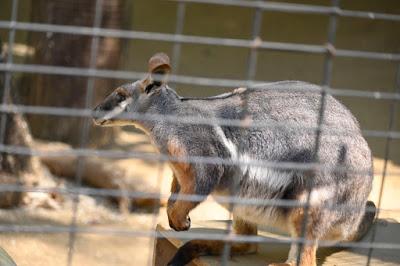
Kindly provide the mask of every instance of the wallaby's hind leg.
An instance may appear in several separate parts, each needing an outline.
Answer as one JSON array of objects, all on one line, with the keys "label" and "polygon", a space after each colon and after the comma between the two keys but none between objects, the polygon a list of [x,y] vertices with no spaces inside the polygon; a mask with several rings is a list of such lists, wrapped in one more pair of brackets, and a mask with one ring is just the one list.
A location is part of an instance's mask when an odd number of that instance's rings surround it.
[{"label": "wallaby's hind leg", "polygon": [[[257,226],[249,223],[241,219],[236,217],[234,220],[233,229],[235,234],[240,235],[256,236],[257,234]],[[251,243],[247,242],[245,243],[233,243],[231,246],[231,254],[235,255],[242,254],[246,254],[253,253],[257,252],[257,247],[259,246],[255,243]]]},{"label": "wallaby's hind leg", "polygon": [[[307,224],[305,232],[305,239],[311,243],[304,243],[301,253],[300,260],[299,264],[296,264],[298,255],[299,248],[299,244],[295,243],[292,243],[290,249],[286,262],[282,263],[273,263],[268,266],[315,266],[317,265],[316,261],[317,241],[319,238],[318,232],[323,232],[325,225],[321,219],[320,213],[316,209],[310,208],[307,220]],[[288,218],[288,225],[292,238],[302,238],[302,230],[304,218],[304,210],[301,208],[292,210]]]},{"label": "wallaby's hind leg", "polygon": [[[298,266],[316,266],[316,255],[317,245],[316,243],[314,244],[305,244],[302,249],[301,260]],[[292,243],[290,247],[290,249],[288,257],[285,263],[274,263],[268,265],[270,266],[296,266],[298,250],[299,248],[298,244],[294,243]]]},{"label": "wallaby's hind leg", "polygon": [[369,209],[364,214],[359,225],[355,228],[353,233],[347,237],[346,241],[358,241],[362,239],[368,232],[373,225],[375,220],[376,212],[376,207],[373,201],[367,201],[366,206]]},{"label": "wallaby's hind leg", "polygon": [[[202,255],[218,255],[223,253],[225,242],[218,240],[192,240],[181,246],[173,258],[168,265],[171,266],[178,266],[185,265],[193,259],[198,257]],[[242,235],[257,235],[257,226],[248,223],[238,218],[235,218],[233,227],[235,234]],[[244,254],[253,253],[257,251],[257,244],[253,243],[231,243],[230,248],[231,255],[237,255]]]},{"label": "wallaby's hind leg", "polygon": [[[322,239],[343,241],[358,241],[365,235],[373,224],[376,213],[376,208],[374,203],[369,200],[366,205],[369,210],[358,220],[357,216],[354,220],[350,220],[346,223],[337,225],[331,227],[329,222],[334,220],[329,215],[337,216],[337,213],[327,210],[324,211],[313,208],[310,209],[308,220],[308,225],[306,231],[306,239],[316,241],[312,244],[305,244],[303,247],[301,257],[300,266],[316,265],[316,255],[317,245],[316,240],[320,239],[324,235]],[[303,211],[299,209],[292,211],[289,220],[289,226],[291,229],[291,236],[295,238],[301,237],[301,229],[303,221]],[[296,265],[297,259],[298,245],[293,243],[290,249],[288,258],[285,263],[281,263],[269,264],[275,266],[292,266]]]},{"label": "wallaby's hind leg", "polygon": [[337,223],[332,227],[327,235],[323,237],[323,240],[335,241],[340,242],[353,242],[360,241],[369,231],[374,224],[376,213],[376,208],[375,204],[371,201],[367,201],[366,206],[368,210],[362,211],[364,212],[358,214],[353,211],[347,216],[353,215],[353,217],[349,217],[349,219],[341,223]]}]

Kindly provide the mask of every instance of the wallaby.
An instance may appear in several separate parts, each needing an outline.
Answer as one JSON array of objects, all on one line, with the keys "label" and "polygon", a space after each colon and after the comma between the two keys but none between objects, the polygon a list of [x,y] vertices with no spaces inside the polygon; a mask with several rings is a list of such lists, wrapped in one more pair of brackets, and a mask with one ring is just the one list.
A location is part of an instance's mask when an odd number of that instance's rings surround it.
[{"label": "wallaby", "polygon": [[[329,239],[340,241],[354,241],[363,236],[373,222],[375,214],[375,204],[366,201],[372,186],[372,157],[370,149],[362,135],[357,121],[348,109],[331,96],[326,94],[323,126],[343,133],[322,131],[317,157],[315,147],[321,95],[321,88],[316,85],[298,81],[286,81],[263,84],[250,88],[242,88],[217,96],[201,98],[189,98],[181,97],[167,85],[167,77],[171,69],[168,55],[158,52],[149,61],[149,74],[141,80],[120,86],[93,110],[95,124],[104,126],[133,125],[141,129],[147,134],[159,152],[172,158],[211,157],[243,162],[239,164],[219,162],[214,163],[178,160],[171,160],[170,165],[173,171],[173,179],[171,191],[175,197],[170,197],[167,209],[170,226],[177,231],[188,230],[190,226],[189,212],[200,202],[185,200],[181,195],[199,195],[205,199],[209,194],[224,195],[230,190],[237,199],[288,200],[304,203],[309,200],[309,208],[266,205],[234,204],[233,209],[233,230],[238,235],[256,235],[258,225],[275,226],[285,230],[294,238],[304,237],[308,240],[301,249],[293,242],[286,262],[270,265],[296,265],[297,251],[301,250],[300,265],[316,265],[316,253],[318,240]],[[182,245],[168,265],[184,265],[200,255],[219,254],[225,249],[223,241],[193,240]],[[302,170],[267,167],[245,163],[255,160],[273,162],[313,163],[317,159],[325,168]],[[230,245],[231,254],[241,254],[256,251],[256,243],[234,243]],[[140,114],[177,116],[178,122],[149,119],[140,119]],[[247,121],[247,126],[241,127],[234,125],[218,125],[218,119],[230,119]],[[256,122],[289,124],[281,127],[253,127]],[[179,116],[191,117],[193,123],[179,123]],[[196,118],[210,121],[210,123],[195,124]],[[308,222],[303,226],[306,209]],[[129,118],[129,114],[136,114],[135,119]],[[366,205],[372,212],[365,212]]]}]

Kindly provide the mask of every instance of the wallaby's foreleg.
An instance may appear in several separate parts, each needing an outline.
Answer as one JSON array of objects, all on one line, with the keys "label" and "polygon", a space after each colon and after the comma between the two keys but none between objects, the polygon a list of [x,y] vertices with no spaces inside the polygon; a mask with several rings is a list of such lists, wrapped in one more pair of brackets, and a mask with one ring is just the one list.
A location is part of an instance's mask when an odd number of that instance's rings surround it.
[{"label": "wallaby's foreleg", "polygon": [[171,185],[171,190],[170,188],[171,195],[168,200],[167,208],[168,208],[172,207],[174,203],[175,203],[177,198],[177,194],[178,194],[180,190],[180,186],[176,177],[173,174],[173,179]]},{"label": "wallaby's foreleg", "polygon": [[[202,255],[217,255],[222,254],[223,250],[224,250],[225,242],[220,240],[192,240],[181,246],[173,258],[168,265],[173,266],[181,266],[185,265],[195,258],[196,258]],[[233,228],[235,234],[242,235],[257,235],[257,226],[246,222],[238,218],[235,218]],[[231,255],[239,255],[244,254],[253,253],[257,251],[257,244],[253,243],[241,243],[235,242],[230,244],[230,251]]]},{"label": "wallaby's foreleg", "polygon": [[198,204],[198,202],[185,200],[184,196],[196,195],[196,178],[197,170],[194,165],[187,162],[185,160],[188,156],[188,152],[185,145],[181,143],[181,141],[175,138],[170,138],[167,144],[167,152],[171,157],[175,157],[181,159],[176,161],[172,161],[171,166],[174,173],[171,189],[172,196],[169,198],[167,211],[170,227],[177,231],[189,230],[190,226],[190,219],[188,215],[191,210]]},{"label": "wallaby's foreleg", "polygon": [[171,187],[171,195],[168,201],[167,211],[169,222],[170,227],[177,231],[188,230],[190,227],[190,218],[188,215],[191,210],[198,204],[198,202],[192,201],[186,201],[181,199],[183,194],[187,195],[191,195],[195,194],[194,190],[193,185],[187,184],[183,186],[180,185],[176,177],[174,176]]},{"label": "wallaby's foreleg", "polygon": [[[171,191],[173,194],[169,201],[167,211],[170,227],[177,231],[189,230],[190,224],[189,212],[194,208],[212,192],[222,175],[223,170],[222,166],[217,165],[197,164],[191,164],[184,162],[172,162],[172,166],[174,173],[174,179],[172,183]],[[175,157],[186,158],[186,153],[180,146],[173,142],[174,145],[169,145],[169,153]],[[191,196],[196,197],[192,199],[187,199]]]}]

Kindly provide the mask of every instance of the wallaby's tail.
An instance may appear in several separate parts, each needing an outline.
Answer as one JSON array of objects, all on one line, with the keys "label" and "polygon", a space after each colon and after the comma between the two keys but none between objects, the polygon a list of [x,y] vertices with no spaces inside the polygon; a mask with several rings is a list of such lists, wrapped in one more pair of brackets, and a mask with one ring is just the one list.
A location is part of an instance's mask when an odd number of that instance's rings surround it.
[{"label": "wallaby's tail", "polygon": [[168,266],[183,266],[187,264],[192,260],[200,256],[205,255],[217,255],[222,253],[224,246],[224,242],[217,240],[191,240],[179,248],[177,252],[172,259],[168,264]]},{"label": "wallaby's tail", "polygon": [[[191,240],[185,244],[180,248],[172,259],[168,264],[168,266],[183,266],[187,264],[192,260],[200,256],[205,255],[218,255],[223,253],[225,242],[220,240]],[[253,243],[231,243],[230,248],[231,254],[245,254],[252,253],[256,252],[257,248],[257,244]]]},{"label": "wallaby's tail", "polygon": [[358,241],[362,239],[367,233],[371,227],[373,225],[376,214],[376,208],[375,204],[371,201],[367,201],[366,208],[367,209],[365,213],[359,226],[357,231],[352,239],[354,241]]}]

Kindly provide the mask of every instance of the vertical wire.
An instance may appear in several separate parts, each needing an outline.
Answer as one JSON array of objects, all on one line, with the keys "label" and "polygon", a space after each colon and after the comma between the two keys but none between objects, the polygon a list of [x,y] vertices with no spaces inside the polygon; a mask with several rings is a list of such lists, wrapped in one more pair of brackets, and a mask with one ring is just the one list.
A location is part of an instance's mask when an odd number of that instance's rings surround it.
[{"label": "vertical wire", "polygon": [[[182,2],[179,2],[177,6],[176,15],[175,35],[182,35],[183,33],[186,14],[186,3]],[[181,57],[182,43],[178,42],[174,42],[173,48],[172,59],[172,69],[173,73],[177,74],[179,73],[180,59]],[[178,192],[173,191],[172,193],[173,193],[172,197],[176,197],[179,195],[174,195]],[[176,86],[176,83],[172,83],[171,86]],[[196,195],[188,195],[191,196],[198,196]],[[175,178],[175,176],[172,177]],[[161,191],[160,194],[161,196]]]},{"label": "vertical wire", "polygon": [[[158,195],[157,199],[161,200],[162,193],[161,191],[161,187],[165,165],[163,161],[159,159],[158,164],[158,168],[157,181],[160,186],[159,187]],[[151,224],[152,224],[151,230],[156,230],[156,226],[158,219],[159,210],[160,206],[155,205],[153,211],[153,215]],[[152,266],[153,260],[153,254],[149,251],[149,256],[147,265]],[[153,241],[158,241],[156,237],[154,237],[152,242],[151,240],[150,242],[149,250],[151,251],[155,246]],[[155,250],[153,250],[154,254]]]},{"label": "vertical wire", "polygon": [[[175,35],[182,35],[184,26],[185,15],[186,11],[186,4],[182,2],[179,2],[177,8],[176,14],[176,18]],[[181,52],[181,43],[175,42],[173,46],[172,63],[172,71],[178,74],[179,68],[179,64]],[[162,174],[165,166],[163,162],[159,160],[158,180],[158,184],[161,184],[162,180]],[[155,206],[153,213],[152,227],[155,231],[157,220],[158,209]],[[148,265],[151,266],[153,262],[153,256],[150,254],[148,262]],[[159,199],[161,199],[161,185],[158,196],[159,194]],[[150,249],[155,245],[150,244]]]},{"label": "vertical wire", "polygon": [[[252,36],[251,36],[254,41],[254,46],[251,48],[248,59],[247,70],[246,76],[248,81],[252,81],[255,77],[257,66],[257,58],[258,54],[257,47],[258,49],[257,43],[260,37],[259,37],[261,30],[263,9],[257,7],[254,12],[253,22],[252,29]],[[228,209],[231,218],[227,221],[226,229],[228,236],[234,236],[233,227],[233,223],[232,219],[234,219],[233,215],[234,203],[230,201]],[[228,260],[231,254],[231,242],[225,242],[223,252],[221,256],[221,265],[223,266],[228,265]],[[245,122],[249,116],[248,111],[248,100],[246,95],[243,100],[243,118]],[[236,182],[232,182],[229,192],[230,197],[234,197],[237,193],[238,187]],[[243,148],[243,144],[239,146],[239,150]]]},{"label": "vertical wire", "polygon": [[[380,213],[385,182],[387,174],[388,160],[389,160],[391,144],[393,138],[389,135],[386,140],[385,145],[384,164],[380,186],[379,195],[377,205],[376,218],[378,218]],[[393,131],[395,127],[396,123],[395,124],[396,119],[397,107],[397,101],[393,100],[391,103],[389,122],[388,128],[389,132]],[[395,85],[395,92],[398,93],[400,92],[400,63],[397,68],[396,78]],[[372,245],[376,238],[377,226],[375,225],[372,229],[371,240],[370,242]],[[371,246],[368,250],[367,266],[371,265],[371,260],[373,249]]]},{"label": "vertical wire", "polygon": [[[16,29],[15,28],[15,24],[17,19],[18,9],[18,0],[13,0],[12,4],[11,15],[10,27],[8,44],[7,55],[7,61],[6,63],[8,68],[13,62],[13,50],[14,46]],[[5,73],[4,88],[2,100],[2,104],[5,105],[10,101],[11,83],[12,73],[8,70],[6,70]],[[0,144],[4,144],[6,127],[7,117],[7,113],[3,112],[1,115],[0,126]],[[1,164],[0,167],[1,169]]]},{"label": "vertical wire", "polygon": [[[221,260],[221,265],[223,266],[228,265],[228,260],[231,254],[231,243],[227,241],[224,244],[223,253],[222,251]],[[228,210],[229,212],[229,216],[226,227],[226,231],[228,236],[232,236],[233,235],[232,228],[232,220],[230,219],[233,219],[232,212],[233,212],[234,204],[231,202],[229,202]],[[232,197],[234,189],[232,185],[230,188],[229,195]]]},{"label": "vertical wire", "polygon": [[250,51],[249,60],[248,58],[247,76],[247,80],[254,80],[256,74],[257,64],[258,51],[257,48],[257,43],[260,39],[259,35],[260,35],[262,23],[262,19],[263,11],[261,8],[257,8],[255,11],[253,23],[252,33],[252,37],[254,45]]},{"label": "vertical wire", "polygon": [[[323,74],[322,87],[320,99],[320,105],[316,133],[315,143],[313,155],[314,156],[313,161],[317,163],[319,162],[319,156],[318,156],[322,134],[321,127],[323,123],[325,110],[327,90],[329,87],[331,82],[333,62],[334,50],[334,43],[336,38],[337,20],[337,16],[336,12],[332,12],[330,16],[328,30],[328,36],[327,49],[324,61]],[[310,207],[311,192],[313,187],[313,183],[314,179],[310,178],[310,182],[307,188],[307,197],[305,206],[303,208],[304,212],[302,225],[301,230],[301,234],[299,240],[302,240],[298,246],[298,251],[296,261],[296,265],[300,265],[301,259],[301,254],[304,248],[306,240],[306,233],[309,214],[308,214]],[[340,0],[332,0],[331,4],[334,9],[339,9]]]},{"label": "vertical wire", "polygon": [[[78,193],[73,194],[73,204],[72,211],[73,213],[70,225],[70,232],[69,237],[68,250],[67,265],[71,266],[73,258],[75,241],[76,241],[76,233],[79,199],[80,194],[78,189]],[[89,71],[93,72],[96,67],[96,62],[99,43],[99,38],[96,34],[96,36],[92,36],[91,49],[90,54]],[[95,7],[95,16],[93,26],[95,32],[98,31],[101,25],[103,14],[103,0],[96,0]],[[87,110],[91,106],[93,99],[93,94],[95,79],[92,75],[88,80],[86,88],[85,107]],[[81,187],[82,179],[83,172],[85,163],[85,157],[78,156],[77,167],[77,171],[75,177],[75,185],[79,188]],[[89,132],[89,119],[85,119],[83,125],[81,132],[80,143],[80,148],[84,148],[87,143]]]},{"label": "vertical wire", "polygon": [[[183,2],[179,2],[177,7],[176,18],[176,22],[175,35],[182,35],[184,26],[184,22],[186,13],[186,4]],[[172,63],[172,71],[174,71],[174,73],[178,73],[179,69],[179,65],[181,52],[181,48],[182,44],[179,42],[175,42],[173,46]]]}]

